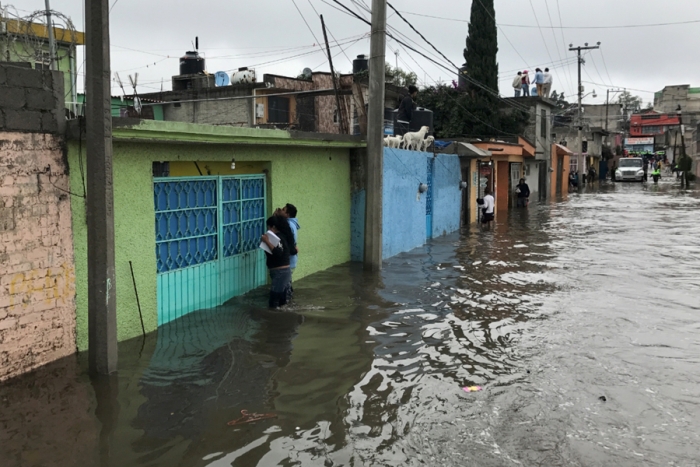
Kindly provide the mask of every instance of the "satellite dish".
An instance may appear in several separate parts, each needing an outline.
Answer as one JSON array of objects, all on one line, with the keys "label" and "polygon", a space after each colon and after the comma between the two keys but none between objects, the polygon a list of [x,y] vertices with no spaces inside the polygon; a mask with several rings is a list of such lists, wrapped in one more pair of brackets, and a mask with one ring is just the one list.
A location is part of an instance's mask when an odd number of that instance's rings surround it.
[{"label": "satellite dish", "polygon": [[134,110],[139,114],[141,114],[142,109],[142,105],[141,101],[139,97],[134,97],[133,106],[134,106]]},{"label": "satellite dish", "polygon": [[307,79],[311,79],[312,77],[312,70],[309,68],[304,68],[302,73],[305,78]]},{"label": "satellite dish", "polygon": [[229,85],[230,81],[230,79],[227,73],[223,71],[219,71],[215,73],[215,82],[216,86],[225,86]]}]

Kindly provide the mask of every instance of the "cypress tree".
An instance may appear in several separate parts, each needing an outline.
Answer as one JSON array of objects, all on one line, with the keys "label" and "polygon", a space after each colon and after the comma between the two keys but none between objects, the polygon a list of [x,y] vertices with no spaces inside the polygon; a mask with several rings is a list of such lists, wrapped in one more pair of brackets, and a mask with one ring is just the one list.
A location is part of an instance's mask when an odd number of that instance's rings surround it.
[{"label": "cypress tree", "polygon": [[471,97],[469,106],[469,110],[476,118],[472,117],[473,126],[472,131],[475,135],[493,135],[498,134],[499,122],[498,97],[497,28],[495,18],[494,0],[472,0],[471,14],[464,54],[469,82],[467,89]]}]

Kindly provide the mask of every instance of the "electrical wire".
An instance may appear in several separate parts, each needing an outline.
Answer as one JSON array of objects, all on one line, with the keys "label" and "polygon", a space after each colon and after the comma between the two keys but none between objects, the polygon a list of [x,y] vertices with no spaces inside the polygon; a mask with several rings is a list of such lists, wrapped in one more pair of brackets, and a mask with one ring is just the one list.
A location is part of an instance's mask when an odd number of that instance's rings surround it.
[{"label": "electrical wire", "polygon": [[[686,21],[644,24],[632,25],[622,25],[600,26],[543,26],[544,29],[615,29],[638,28],[652,27],[671,26],[679,25],[700,23],[700,20],[690,20]],[[469,23],[469,20],[436,16],[404,11],[404,14],[448,21],[464,23]],[[507,27],[536,29],[540,27],[538,26],[517,24],[509,24],[503,23],[499,26]]]},{"label": "electrical wire", "polygon": [[291,0],[297,10],[302,18],[304,22],[319,46],[323,43],[322,42],[318,40],[313,30],[307,21],[305,17],[299,8],[295,0]]},{"label": "electrical wire", "polygon": [[[544,0],[548,18],[551,26],[554,26],[551,13],[548,2],[547,0]],[[574,88],[570,79],[570,74],[564,74],[567,81],[567,83],[570,89]],[[558,43],[556,32],[553,28],[551,31],[554,39],[554,44]],[[561,50],[557,45],[556,50],[561,62],[562,58]],[[565,48],[565,55],[566,53],[566,46]]]},{"label": "electrical wire", "polygon": [[[309,4],[312,8],[316,14],[319,19],[321,17],[320,13],[316,10],[315,6],[312,4],[311,0],[307,0]],[[326,24],[326,29],[331,36],[337,45],[338,44],[338,40],[337,40],[328,26]],[[352,63],[352,61],[345,51],[345,49],[341,49],[342,52],[350,63]]]},{"label": "electrical wire", "polygon": [[549,50],[546,39],[545,38],[537,16],[536,11],[532,2],[532,0],[529,0],[537,26],[537,27],[539,31],[545,47],[545,49],[550,60],[550,62],[554,61]]}]

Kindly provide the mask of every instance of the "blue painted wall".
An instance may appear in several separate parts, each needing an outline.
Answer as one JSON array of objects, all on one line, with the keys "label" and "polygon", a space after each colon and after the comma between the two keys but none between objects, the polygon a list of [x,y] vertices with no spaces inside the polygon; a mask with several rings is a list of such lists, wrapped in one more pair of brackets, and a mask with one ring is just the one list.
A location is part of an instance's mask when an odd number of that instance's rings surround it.
[{"label": "blue painted wall", "polygon": [[438,154],[435,160],[434,167],[433,192],[433,199],[432,234],[433,238],[454,232],[460,228],[460,213],[462,197],[462,192],[459,188],[459,184],[461,180],[461,170],[459,157],[455,155],[442,154]]},{"label": "blue painted wall", "polygon": [[[432,153],[427,153],[388,148],[384,148],[383,219],[383,258],[386,259],[411,250],[425,244],[427,240],[426,231],[426,194],[418,195],[418,183],[427,183],[427,159],[433,157]],[[458,230],[460,225],[461,193],[459,186],[461,170],[458,156],[442,154],[435,160],[433,186],[433,238]],[[366,193],[363,189],[352,192],[351,219],[351,257],[353,261],[363,261]]]},{"label": "blue painted wall", "polygon": [[418,196],[418,187],[420,183],[427,183],[427,153],[389,148],[384,148],[383,215],[383,259],[390,258],[402,252],[409,251],[426,243],[426,194]]}]

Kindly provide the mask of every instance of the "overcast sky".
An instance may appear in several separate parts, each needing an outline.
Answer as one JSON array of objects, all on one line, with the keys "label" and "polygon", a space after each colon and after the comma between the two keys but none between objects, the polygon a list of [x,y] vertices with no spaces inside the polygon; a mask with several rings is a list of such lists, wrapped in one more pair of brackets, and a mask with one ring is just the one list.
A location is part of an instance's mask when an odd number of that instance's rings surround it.
[{"label": "overcast sky", "polygon": [[[305,66],[319,72],[330,69],[317,40],[323,40],[320,22],[313,8],[323,15],[332,37],[343,45],[332,49],[335,67],[343,72],[351,71],[353,57],[369,52],[369,26],[335,9],[332,0],[237,0],[222,2],[111,0],[113,6],[111,17],[112,68],[128,83],[128,74],[139,73],[139,92],[159,91],[162,79],[169,90],[171,76],[178,73],[179,57],[192,47],[195,36],[199,36],[200,52],[207,58],[207,71],[231,71],[244,66],[254,67],[260,78],[265,73],[297,76]],[[567,45],[601,42],[601,49],[587,55],[582,79],[587,93],[595,89],[599,98],[586,97],[585,102],[604,102],[606,88],[627,87],[648,102],[653,100],[653,92],[674,84],[700,85],[700,62],[695,59],[700,48],[700,22],[665,26],[621,27],[700,20],[700,0],[530,0],[496,0],[496,18],[499,25],[499,50],[500,90],[503,95],[511,96],[510,83],[517,70],[550,67],[555,75],[554,89],[575,97],[576,62]],[[393,0],[392,4],[443,53],[459,66],[462,62],[471,2],[459,0]],[[437,81],[450,82],[455,76],[389,39],[386,60],[395,65],[397,49],[399,67],[417,72],[420,84],[431,84]],[[79,30],[83,28],[83,2],[79,0],[51,0],[51,8],[71,17]],[[389,9],[389,26],[424,47],[430,48]],[[21,15],[44,7],[44,0],[11,0]],[[371,0],[340,0],[369,19],[361,4],[371,5]],[[429,15],[448,19],[430,18],[418,15]],[[119,88],[115,86],[112,93],[119,94]]]}]

